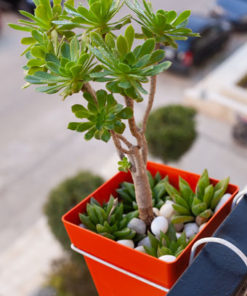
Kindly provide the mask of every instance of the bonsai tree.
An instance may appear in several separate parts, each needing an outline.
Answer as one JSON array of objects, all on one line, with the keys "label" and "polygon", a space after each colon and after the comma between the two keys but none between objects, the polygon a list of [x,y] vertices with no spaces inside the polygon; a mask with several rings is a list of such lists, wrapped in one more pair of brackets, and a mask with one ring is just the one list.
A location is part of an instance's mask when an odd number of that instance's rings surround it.
[{"label": "bonsai tree", "polygon": [[166,162],[173,161],[178,161],[190,148],[193,144],[195,140],[197,135],[195,118],[196,112],[193,108],[180,105],[170,105],[159,108],[151,113],[148,122],[146,135],[149,149],[151,154],[162,159],[162,161]]},{"label": "bonsai tree", "polygon": [[[24,11],[20,13],[29,20],[21,20],[19,25],[13,24],[9,26],[15,29],[27,32],[28,36],[22,39],[22,44],[28,46],[24,52],[28,61],[25,66],[27,87],[33,84],[40,85],[36,90],[49,94],[60,93],[64,99],[76,93],[82,92],[85,104],[72,106],[72,111],[80,121],[69,123],[68,128],[84,134],[87,141],[93,138],[107,142],[112,138],[120,157],[119,170],[130,170],[133,179],[140,218],[149,226],[154,217],[152,206],[152,196],[146,170],[148,148],[145,136],[148,118],[154,102],[157,75],[168,69],[171,63],[165,59],[165,49],[160,49],[168,46],[177,47],[176,40],[185,40],[189,37],[196,36],[186,25],[191,12],[187,10],[178,15],[175,11],[167,11],[160,9],[154,13],[151,2],[134,0],[88,0],[88,7],[81,4],[76,8],[73,0],[66,0],[63,8],[60,0],[54,0],[52,7],[49,0],[34,0],[36,7],[33,15]],[[141,125],[137,125],[135,114],[135,106],[141,102],[146,105]],[[120,19],[114,18],[123,5],[127,5],[133,15],[127,15]],[[123,35],[117,35],[117,31],[133,21],[138,24],[140,29],[137,33],[132,25],[128,25]],[[102,89],[95,91],[90,82],[98,82],[103,83]],[[132,136],[129,140],[124,133],[127,125]],[[134,46],[135,39],[142,39],[141,45]],[[150,88],[149,93],[143,85],[150,81]]]}]

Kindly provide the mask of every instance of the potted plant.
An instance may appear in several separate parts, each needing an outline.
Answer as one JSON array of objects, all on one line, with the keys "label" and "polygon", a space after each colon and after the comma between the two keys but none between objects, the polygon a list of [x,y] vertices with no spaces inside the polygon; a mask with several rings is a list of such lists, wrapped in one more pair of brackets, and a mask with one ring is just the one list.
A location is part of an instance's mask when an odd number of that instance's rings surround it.
[{"label": "potted plant", "polygon": [[[29,20],[21,20],[19,25],[11,25],[12,28],[28,32],[29,36],[22,39],[22,44],[28,45],[24,53],[28,59],[25,68],[27,85],[41,85],[36,90],[49,94],[60,92],[64,99],[75,93],[82,92],[86,104],[73,106],[72,111],[80,121],[69,123],[68,128],[78,132],[85,132],[85,140],[94,138],[108,143],[111,138],[120,156],[119,167],[120,172],[66,214],[62,219],[73,244],[89,256],[86,260],[97,288],[100,295],[164,295],[187,266],[189,253],[193,241],[205,235],[211,235],[230,210],[231,201],[237,190],[236,186],[228,184],[229,178],[219,182],[208,177],[207,170],[200,176],[163,165],[147,162],[148,150],[145,135],[148,118],[154,101],[157,75],[170,67],[170,62],[166,60],[164,46],[176,46],[176,41],[198,36],[185,26],[191,12],[185,11],[178,15],[175,11],[153,10],[151,3],[137,0],[88,0],[88,8],[81,4],[76,8],[73,0],[66,0],[63,10],[60,0],[54,0],[52,7],[49,0],[34,0],[36,7],[34,15],[21,11]],[[143,85],[150,80],[150,89],[141,125],[136,122],[135,105],[142,102],[147,92]],[[140,25],[141,33],[136,33],[132,25],[128,25],[123,34],[116,37],[116,32],[133,20]],[[132,13],[118,20],[113,19],[123,5],[127,5]],[[214,215],[213,211],[225,192],[230,193],[230,198]],[[94,90],[91,85],[91,81],[104,83],[106,89]],[[207,222],[206,226],[195,235],[195,219],[198,225]],[[183,227],[189,228],[190,236],[186,232],[176,235],[175,229],[178,233]],[[131,139],[124,134],[126,122],[131,134]],[[133,46],[135,39],[143,40],[140,45]],[[134,243],[139,245],[139,250],[133,250]],[[194,228],[188,227],[188,222],[194,223]]]}]

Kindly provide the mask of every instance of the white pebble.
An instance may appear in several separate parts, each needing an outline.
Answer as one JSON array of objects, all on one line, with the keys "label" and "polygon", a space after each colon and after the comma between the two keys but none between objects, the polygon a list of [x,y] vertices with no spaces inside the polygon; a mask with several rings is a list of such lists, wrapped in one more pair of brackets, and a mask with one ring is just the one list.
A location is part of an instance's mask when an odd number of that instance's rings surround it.
[{"label": "white pebble", "polygon": [[138,247],[141,246],[145,246],[150,248],[151,246],[151,244],[148,236],[144,238],[140,241],[139,240]]},{"label": "white pebble", "polygon": [[145,234],[146,232],[146,226],[145,222],[140,219],[136,218],[134,218],[128,223],[128,227],[133,230],[137,232],[135,233],[141,234]]},{"label": "white pebble", "polygon": [[196,223],[187,223],[186,225],[185,223],[184,230],[185,233],[187,238],[191,238],[193,236],[198,233],[199,228]]},{"label": "white pebble", "polygon": [[159,257],[159,259],[165,262],[174,262],[176,259],[176,257],[172,255],[166,255]]},{"label": "white pebble", "polygon": [[176,232],[176,236],[178,240],[181,236],[182,234],[183,233]]},{"label": "white pebble", "polygon": [[131,240],[119,240],[116,242],[127,247],[134,248],[134,242]]},{"label": "white pebble", "polygon": [[78,225],[81,226],[79,227],[86,229],[88,228],[82,223]]},{"label": "white pebble", "polygon": [[140,252],[145,253],[145,250],[143,246],[139,246],[134,249]]},{"label": "white pebble", "polygon": [[151,224],[151,230],[154,235],[158,237],[160,236],[160,232],[166,233],[168,229],[168,221],[165,217],[161,216],[159,216],[155,218],[154,219]]},{"label": "white pebble", "polygon": [[153,207],[153,213],[157,216],[161,215],[160,214],[160,212],[158,208]]},{"label": "white pebble", "polygon": [[198,232],[199,232],[205,227],[207,223],[203,223],[199,228]]},{"label": "white pebble", "polygon": [[170,219],[172,216],[173,215],[175,214],[175,209],[174,211],[173,204],[175,203],[171,202],[167,202],[161,207],[160,211],[160,215],[166,218],[166,219]]},{"label": "white pebble", "polygon": [[214,211],[215,213],[228,201],[231,196],[232,195],[228,193],[222,196],[224,197],[221,198]]}]

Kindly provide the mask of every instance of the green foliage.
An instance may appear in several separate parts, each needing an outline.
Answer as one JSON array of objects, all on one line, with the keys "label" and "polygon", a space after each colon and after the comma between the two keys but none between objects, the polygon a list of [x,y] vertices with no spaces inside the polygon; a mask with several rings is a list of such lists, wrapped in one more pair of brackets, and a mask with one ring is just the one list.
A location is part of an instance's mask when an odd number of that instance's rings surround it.
[{"label": "green foliage", "polygon": [[[149,179],[149,183],[151,188],[152,194],[152,201],[153,207],[155,207],[159,209],[165,202],[167,198],[167,192],[165,188],[165,183],[168,182],[168,177],[166,177],[162,179],[158,171],[154,178],[149,171],[147,171]],[[120,197],[123,202],[124,208],[124,212],[127,213],[130,211],[137,210],[138,208],[136,201],[134,184],[129,182],[124,182],[120,184],[120,187],[115,191],[117,191]]]},{"label": "green foliage", "polygon": [[91,74],[91,77],[100,82],[107,82],[106,86],[109,91],[127,96],[138,101],[142,100],[142,94],[147,94],[147,91],[142,87],[142,83],[149,82],[147,77],[156,75],[167,69],[172,64],[168,61],[159,64],[155,64],[163,60],[164,56],[164,50],[155,50],[155,40],[151,38],[146,40],[143,44],[136,47],[133,51],[131,50],[134,39],[134,30],[131,25],[126,29],[124,37],[123,35],[118,36],[116,40],[110,32],[106,35],[104,40],[101,35],[95,32],[91,34],[92,45],[88,45],[90,50],[102,64],[103,71]]},{"label": "green foliage", "polygon": [[160,238],[159,239],[157,238],[149,232],[148,235],[151,245],[151,247],[144,246],[146,253],[152,256],[156,257],[160,257],[164,255],[172,255],[176,257],[183,251],[188,244],[189,242],[187,241],[185,233],[183,232],[179,238],[177,238],[175,229],[172,223],[171,223],[166,234],[165,235],[162,231],[160,234]]},{"label": "green foliage", "polygon": [[96,189],[104,182],[99,176],[94,175],[89,172],[85,171],[79,173],[75,176],[66,180],[61,183],[51,191],[49,195],[46,203],[44,207],[44,212],[47,217],[50,228],[52,232],[55,237],[61,244],[65,250],[70,251],[70,242],[61,220],[61,216],[72,208]]},{"label": "green foliage", "polygon": [[[57,49],[55,53],[54,47],[50,51],[46,50],[45,45],[41,38],[39,44],[32,47],[31,51],[26,54],[28,61],[26,69],[32,75],[28,75],[24,78],[28,83],[46,85],[41,87],[37,88],[38,91],[47,93],[48,94],[53,94],[58,92],[63,89],[62,95],[65,99],[68,96],[78,92],[82,89],[84,83],[90,80],[90,75],[91,71],[97,70],[91,54],[86,52],[84,40],[79,41],[75,35],[69,43],[62,41],[57,45]],[[45,32],[42,36],[45,41],[46,39],[48,46],[52,43],[48,41]],[[37,68],[37,62],[42,61],[38,70]],[[41,71],[40,67],[41,67],[45,70]]]},{"label": "green foliage", "polygon": [[177,161],[185,152],[189,150],[195,140],[197,135],[196,131],[195,110],[191,108],[178,105],[167,105],[169,106],[162,107],[156,110],[151,113],[148,122],[146,135],[149,148],[151,154],[162,159],[164,162],[173,161]]},{"label": "green foliage", "polygon": [[129,162],[127,157],[123,157],[123,158],[122,160],[118,162],[119,167],[118,169],[119,171],[128,172],[131,167],[131,166],[130,162]]},{"label": "green foliage", "polygon": [[87,204],[86,214],[79,214],[80,219],[83,224],[89,229],[97,233],[110,239],[116,240],[127,239],[133,239],[136,235],[135,231],[127,227],[127,226],[131,219],[138,217],[139,214],[138,211],[129,212],[128,214],[124,215],[123,210],[124,210],[123,203],[119,203],[117,198],[115,199],[112,195],[109,201],[102,206],[93,198],[91,198],[90,203]]},{"label": "green foliage", "polygon": [[173,187],[170,183],[166,182],[165,185],[166,190],[175,203],[173,206],[177,213],[172,219],[172,223],[176,224],[179,223],[185,223],[189,222],[194,221],[196,217],[199,217],[206,221],[213,215],[213,211],[226,191],[228,187],[229,182],[229,178],[224,179],[220,181],[214,186],[210,183],[207,170],[205,170],[201,176],[198,181],[196,188],[196,193],[193,192],[190,186],[187,181],[180,177],[179,180],[179,191]]},{"label": "green foliage", "polygon": [[131,118],[133,115],[132,109],[117,103],[112,94],[107,94],[107,92],[103,90],[96,91],[96,97],[94,98],[87,92],[84,93],[84,97],[88,103],[87,109],[82,105],[77,104],[72,106],[72,111],[77,118],[88,120],[85,122],[73,122],[69,123],[68,128],[75,131],[79,132],[83,132],[88,131],[85,135],[85,139],[89,140],[93,138],[107,142],[110,140],[111,136],[109,130],[113,130],[117,133],[122,134],[125,129],[125,125],[121,120]]},{"label": "green foliage", "polygon": [[57,25],[59,25],[62,30],[66,29],[83,28],[88,32],[93,31],[97,31],[101,34],[105,34],[113,30],[118,30],[122,28],[126,24],[130,22],[130,16],[126,16],[117,21],[111,22],[112,18],[118,13],[122,6],[124,2],[119,0],[88,0],[89,9],[85,8],[82,4],[79,4],[78,8],[73,7],[75,5],[65,4],[65,10],[68,14],[61,16],[60,20],[52,22]]},{"label": "green foliage", "polygon": [[137,36],[142,39],[151,38],[155,38],[156,42],[162,44],[166,46],[171,46],[177,48],[176,40],[185,40],[189,37],[198,37],[199,35],[194,33],[188,28],[186,26],[188,19],[190,15],[190,11],[186,10],[179,15],[174,11],[167,11],[160,9],[155,13],[153,10],[152,3],[145,0],[142,1],[142,6],[139,0],[126,0],[126,3],[131,10],[136,14],[137,18],[133,18],[137,23],[141,25],[142,33]]},{"label": "green foliage", "polygon": [[66,259],[59,259],[52,262],[52,268],[50,272],[46,277],[46,281],[45,285],[54,290],[54,295],[59,296],[96,296],[98,295],[93,283],[90,275],[85,264],[82,264],[82,259],[78,262],[73,261]]}]

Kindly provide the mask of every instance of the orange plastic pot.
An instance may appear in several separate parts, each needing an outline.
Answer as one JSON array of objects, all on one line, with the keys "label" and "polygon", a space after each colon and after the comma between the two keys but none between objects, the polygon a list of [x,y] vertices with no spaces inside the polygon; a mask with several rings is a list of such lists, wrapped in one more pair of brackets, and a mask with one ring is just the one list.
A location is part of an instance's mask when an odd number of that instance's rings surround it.
[{"label": "orange plastic pot", "polygon": [[[112,240],[108,239],[93,232],[82,228],[78,226],[80,223],[78,214],[85,212],[86,206],[92,196],[101,203],[107,202],[111,194],[117,197],[116,190],[121,182],[126,181],[131,181],[131,177],[130,173],[119,172],[80,203],[63,216],[63,222],[67,231],[71,241],[77,248],[118,267],[163,287],[169,290],[184,271],[188,264],[191,248],[195,241],[203,237],[211,236],[230,211],[233,198],[238,191],[238,187],[231,184],[228,187],[227,192],[232,194],[231,197],[207,223],[207,225],[197,234],[193,240],[177,258],[175,262],[169,263],[164,262],[158,259],[119,244]],[[139,295],[146,296],[163,296],[167,293],[140,281],[89,258],[85,258],[97,289],[100,296],[135,296]],[[177,187],[179,175],[185,179],[194,191],[199,177],[199,175],[174,168],[161,164],[149,162],[147,167],[153,176],[158,172],[164,177],[168,174],[171,184]],[[214,184],[219,180],[211,179],[212,184]]]}]

